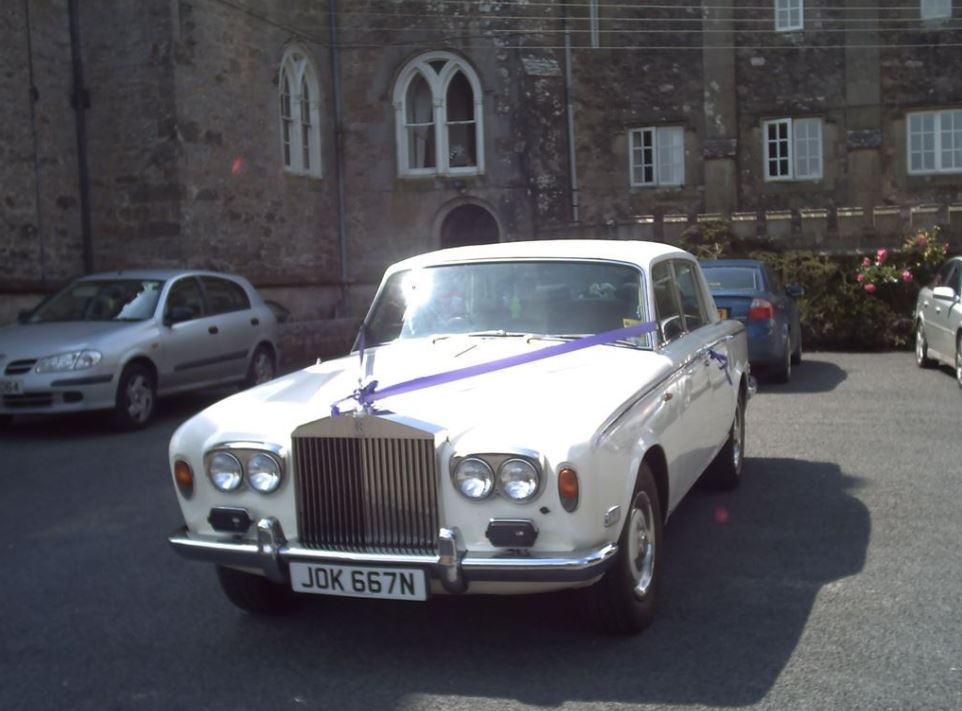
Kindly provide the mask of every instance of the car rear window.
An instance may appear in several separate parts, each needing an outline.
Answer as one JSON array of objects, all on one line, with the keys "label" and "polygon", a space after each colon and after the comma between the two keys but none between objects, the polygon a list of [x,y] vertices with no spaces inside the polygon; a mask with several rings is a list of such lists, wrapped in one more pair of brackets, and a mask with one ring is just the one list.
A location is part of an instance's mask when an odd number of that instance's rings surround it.
[{"label": "car rear window", "polygon": [[703,271],[711,289],[754,290],[760,290],[760,279],[758,271],[751,267],[703,267]]}]

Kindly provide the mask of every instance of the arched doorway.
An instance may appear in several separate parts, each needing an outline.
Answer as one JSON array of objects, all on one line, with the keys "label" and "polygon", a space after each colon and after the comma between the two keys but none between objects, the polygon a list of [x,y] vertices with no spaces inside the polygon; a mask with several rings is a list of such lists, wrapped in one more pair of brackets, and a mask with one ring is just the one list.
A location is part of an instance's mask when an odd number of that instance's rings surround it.
[{"label": "arched doorway", "polygon": [[443,219],[440,230],[440,247],[444,248],[483,244],[496,243],[500,241],[500,230],[494,216],[485,208],[476,204],[463,204],[451,210]]}]

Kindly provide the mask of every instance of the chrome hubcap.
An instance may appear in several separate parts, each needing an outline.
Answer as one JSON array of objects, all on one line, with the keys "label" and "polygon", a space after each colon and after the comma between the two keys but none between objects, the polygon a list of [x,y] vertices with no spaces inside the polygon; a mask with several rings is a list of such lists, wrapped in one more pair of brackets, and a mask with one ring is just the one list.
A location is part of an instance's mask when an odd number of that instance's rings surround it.
[{"label": "chrome hubcap", "polygon": [[915,349],[916,359],[918,363],[922,363],[924,356],[924,338],[921,327],[918,327],[916,334],[916,338]]},{"label": "chrome hubcap", "polygon": [[630,515],[627,541],[630,570],[634,584],[633,589],[636,597],[643,598],[648,594],[653,581],[656,550],[656,538],[653,509],[650,500],[645,492],[639,492]]},{"label": "chrome hubcap", "polygon": [[134,421],[139,422],[144,422],[150,416],[153,406],[153,393],[147,379],[142,375],[138,375],[131,379],[127,386],[126,390],[127,412]]},{"label": "chrome hubcap", "polygon": [[962,388],[962,341],[957,345],[956,360],[956,374],[958,383]]},{"label": "chrome hubcap", "polygon": [[273,367],[271,359],[266,353],[261,352],[256,356],[254,364],[255,384],[261,384],[272,380],[274,376]]}]

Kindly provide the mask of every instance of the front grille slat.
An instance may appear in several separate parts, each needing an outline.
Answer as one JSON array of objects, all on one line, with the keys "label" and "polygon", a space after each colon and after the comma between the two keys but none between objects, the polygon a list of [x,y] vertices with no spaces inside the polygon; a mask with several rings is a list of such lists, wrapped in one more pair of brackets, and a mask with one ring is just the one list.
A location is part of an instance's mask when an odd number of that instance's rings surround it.
[{"label": "front grille slat", "polygon": [[36,363],[36,359],[27,359],[23,360],[19,360],[11,361],[7,366],[5,372],[6,375],[20,375],[29,372]]},{"label": "front grille slat", "polygon": [[[345,435],[346,425],[333,420],[306,425],[295,433],[293,440],[294,470],[298,504],[298,533],[302,544],[316,549],[365,552],[435,554],[438,545],[437,468],[433,434],[390,422],[383,426],[392,430],[385,437],[373,432],[369,435]],[[371,417],[365,425],[375,430],[383,422]],[[326,425],[337,430],[329,434],[320,432]],[[300,430],[307,430],[309,434],[299,435]]]}]

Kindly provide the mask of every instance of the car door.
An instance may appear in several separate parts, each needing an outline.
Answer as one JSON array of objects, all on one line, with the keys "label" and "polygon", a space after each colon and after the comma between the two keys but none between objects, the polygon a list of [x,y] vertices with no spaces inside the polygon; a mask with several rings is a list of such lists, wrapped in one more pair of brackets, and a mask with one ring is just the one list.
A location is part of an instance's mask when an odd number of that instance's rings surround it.
[{"label": "car door", "polygon": [[953,311],[958,308],[956,304],[959,295],[960,267],[958,260],[951,260],[944,265],[937,274],[933,286],[941,286],[953,288],[956,300],[947,300],[931,296],[923,302],[923,306],[925,325],[925,333],[930,349],[947,361],[954,358],[955,344],[955,332],[952,326]]},{"label": "car door", "polygon": [[172,283],[167,293],[163,309],[163,325],[161,336],[162,363],[160,385],[162,389],[182,389],[216,379],[221,344],[218,330],[208,314],[201,283],[195,276],[184,276]]},{"label": "car door", "polygon": [[243,287],[230,279],[206,275],[199,278],[203,286],[209,313],[213,318],[213,324],[219,331],[218,353],[221,359],[215,376],[219,379],[242,379],[246,373],[249,356],[258,336],[260,320],[253,312],[250,301]]},{"label": "car door", "polygon": [[699,475],[709,463],[726,436],[730,423],[733,404],[731,397],[733,390],[728,380],[727,362],[728,358],[728,343],[725,328],[711,318],[707,296],[699,268],[694,261],[677,259],[673,263],[675,278],[682,304],[687,334],[685,338],[693,354],[693,358],[688,368],[692,393],[689,418],[698,447],[695,467]]},{"label": "car door", "polygon": [[688,490],[701,473],[704,456],[702,452],[707,440],[702,428],[704,416],[703,408],[710,398],[710,386],[707,370],[699,351],[700,335],[687,332],[684,306],[678,289],[672,260],[667,260],[653,264],[651,273],[655,314],[658,325],[659,351],[670,358],[675,369],[674,385],[676,389],[674,397],[681,399],[678,404],[679,414],[675,427],[665,431],[663,443],[673,481],[670,489],[679,496]]}]

